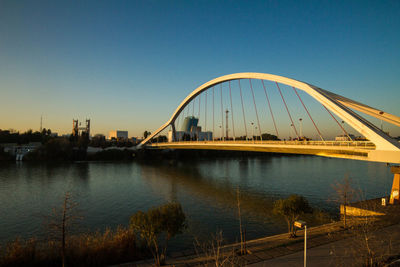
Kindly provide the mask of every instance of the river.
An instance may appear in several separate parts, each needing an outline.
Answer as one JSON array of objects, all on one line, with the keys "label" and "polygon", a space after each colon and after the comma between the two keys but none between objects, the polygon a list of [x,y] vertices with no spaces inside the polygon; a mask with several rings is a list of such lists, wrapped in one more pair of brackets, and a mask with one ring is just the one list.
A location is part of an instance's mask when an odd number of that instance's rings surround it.
[{"label": "river", "polygon": [[332,200],[335,194],[332,185],[336,181],[342,180],[346,175],[352,179],[354,187],[363,191],[363,197],[374,198],[389,194],[393,177],[389,168],[385,164],[341,159],[334,159],[312,156],[293,156],[271,155],[270,156],[234,157],[213,157],[209,159],[179,160],[169,160],[153,162],[108,162],[38,163],[23,162],[15,163],[0,163],[0,244],[14,239],[18,236],[25,238],[34,236],[41,237],[46,235],[46,219],[51,213],[53,207],[60,208],[66,191],[71,192],[73,198],[79,205],[76,211],[84,218],[79,221],[79,231],[88,231],[103,230],[108,227],[114,228],[120,225],[128,226],[130,215],[139,210],[144,210],[171,201],[177,201],[181,203],[187,216],[189,228],[172,243],[172,249],[193,248],[193,238],[208,237],[221,230],[225,239],[230,242],[237,240],[239,235],[236,190],[240,189],[242,213],[247,239],[255,238],[285,232],[287,227],[284,221],[270,212],[274,200],[294,194],[300,194],[307,198],[310,204],[332,214],[337,213],[337,205]]}]

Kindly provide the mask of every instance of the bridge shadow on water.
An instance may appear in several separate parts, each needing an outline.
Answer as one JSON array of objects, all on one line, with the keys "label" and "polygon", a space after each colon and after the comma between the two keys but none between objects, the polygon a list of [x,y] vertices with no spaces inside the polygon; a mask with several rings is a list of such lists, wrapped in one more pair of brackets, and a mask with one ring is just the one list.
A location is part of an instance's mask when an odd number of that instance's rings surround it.
[{"label": "bridge shadow on water", "polygon": [[[296,192],[296,187],[284,194],[275,190],[279,183],[288,179],[280,179],[280,175],[288,175],[279,168],[286,168],[280,162],[289,160],[298,161],[307,158],[314,158],[314,156],[270,154],[266,153],[226,151],[210,151],[177,150],[173,151],[148,151],[146,155],[142,155],[139,160],[143,178],[148,180],[149,184],[154,187],[154,191],[163,191],[157,188],[168,186],[169,190],[165,198],[169,201],[177,201],[182,204],[189,217],[189,228],[188,233],[176,242],[179,248],[179,242],[187,244],[190,239],[208,236],[222,229],[225,237],[231,242],[239,239],[239,233],[237,211],[237,189],[239,189],[242,218],[246,229],[248,239],[285,232],[287,227],[285,221],[272,213],[273,201]],[[321,222],[310,217],[308,225],[315,225]],[[268,190],[268,183],[271,183],[271,190]],[[330,209],[332,215],[336,212]],[[277,174],[273,171],[278,169]]]}]

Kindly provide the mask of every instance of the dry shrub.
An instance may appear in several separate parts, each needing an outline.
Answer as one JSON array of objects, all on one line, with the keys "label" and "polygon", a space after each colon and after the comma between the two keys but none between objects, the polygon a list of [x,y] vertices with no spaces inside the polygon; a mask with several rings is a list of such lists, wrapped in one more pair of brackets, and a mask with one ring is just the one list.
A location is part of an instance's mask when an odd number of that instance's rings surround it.
[{"label": "dry shrub", "polygon": [[110,229],[106,229],[103,233],[99,232],[88,234],[84,234],[77,236],[73,236],[68,242],[68,250],[67,252],[69,264],[87,266],[100,266],[124,262],[137,259],[144,253],[142,252],[138,252],[136,245],[136,239],[135,234],[132,230],[119,226],[115,232]]},{"label": "dry shrub", "polygon": [[37,251],[37,241],[34,239],[30,239],[25,241],[20,239],[21,238],[16,238],[16,240],[5,245],[4,249],[0,247],[1,254],[0,255],[0,266],[25,266],[29,264],[34,261]]},{"label": "dry shrub", "polygon": [[215,235],[212,235],[212,239],[207,242],[201,242],[197,239],[195,239],[195,250],[199,260],[199,265],[204,266],[213,266],[217,267],[230,266],[243,266],[244,264],[240,260],[236,252],[234,247],[223,247],[224,240],[221,231]]},{"label": "dry shrub", "polygon": [[[103,266],[141,259],[149,256],[149,253],[136,246],[136,238],[134,232],[128,228],[119,227],[114,231],[108,229],[103,232],[97,232],[72,236],[67,240],[66,261],[66,266]],[[35,239],[24,241],[18,238],[14,241],[9,243],[3,248],[0,247],[0,266],[60,266],[62,263],[58,241],[37,242]]]}]

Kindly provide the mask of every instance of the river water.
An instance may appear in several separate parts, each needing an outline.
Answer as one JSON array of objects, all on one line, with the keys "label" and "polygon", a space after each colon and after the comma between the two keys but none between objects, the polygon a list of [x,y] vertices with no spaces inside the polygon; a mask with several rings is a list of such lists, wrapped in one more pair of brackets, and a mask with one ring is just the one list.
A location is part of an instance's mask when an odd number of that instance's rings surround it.
[{"label": "river water", "polygon": [[393,177],[389,168],[385,164],[310,156],[262,156],[184,160],[168,160],[159,162],[82,162],[55,164],[43,164],[25,162],[0,164],[0,244],[14,239],[18,236],[25,238],[36,236],[40,237],[46,235],[45,218],[51,214],[52,208],[60,208],[66,191],[70,191],[74,199],[79,205],[77,211],[83,218],[79,223],[79,231],[88,231],[103,230],[108,227],[114,228],[120,225],[128,226],[130,215],[139,210],[143,210],[172,201],[180,201],[187,216],[189,228],[172,243],[172,249],[193,248],[193,238],[208,237],[221,230],[225,239],[230,242],[238,240],[239,232],[237,213],[237,188],[240,189],[242,216],[248,239],[285,232],[287,227],[284,221],[271,213],[272,201],[293,194],[300,194],[307,198],[311,205],[333,214],[337,212],[337,204],[331,201],[335,196],[332,184],[347,176],[351,178],[354,187],[363,191],[364,197],[373,198],[389,194]]}]

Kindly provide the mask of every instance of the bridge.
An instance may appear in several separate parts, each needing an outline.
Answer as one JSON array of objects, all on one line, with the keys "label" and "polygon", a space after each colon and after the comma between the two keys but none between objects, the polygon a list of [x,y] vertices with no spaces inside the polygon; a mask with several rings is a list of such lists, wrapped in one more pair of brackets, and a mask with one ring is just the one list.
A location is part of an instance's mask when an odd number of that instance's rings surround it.
[{"label": "bridge", "polygon": [[[336,94],[307,83],[281,76],[261,73],[237,73],[219,77],[205,83],[197,88],[182,101],[168,121],[147,137],[139,144],[137,148],[148,147],[167,149],[202,149],[251,151],[277,153],[304,154],[400,164],[400,143],[383,130],[383,121],[394,127],[400,127],[400,117]],[[323,131],[318,125],[317,121],[329,128],[328,119],[332,121],[342,133],[336,140],[322,135]],[[166,130],[170,128],[168,141],[159,138],[160,133]],[[380,128],[365,118],[365,114],[381,123]],[[263,114],[267,114],[266,122],[260,120],[260,110],[264,109]],[[305,135],[310,135],[312,130],[319,140],[312,140]],[[180,123],[185,127],[184,131],[176,131]],[[351,130],[361,134],[358,138],[351,134]],[[231,97],[236,93],[238,99],[235,104]],[[258,80],[259,92],[256,98],[256,80]],[[246,103],[245,88],[249,96]],[[323,112],[327,114],[327,118],[321,117]],[[202,123],[203,129],[198,125],[200,119]],[[307,97],[311,102],[310,106],[306,100]],[[295,127],[298,118],[299,128]],[[294,114],[292,110],[296,110],[298,114]],[[251,113],[248,103],[252,106]],[[313,118],[312,113],[318,115]],[[287,121],[282,122],[284,116]],[[287,96],[292,93],[292,98]],[[294,106],[295,100],[298,106]]]}]

